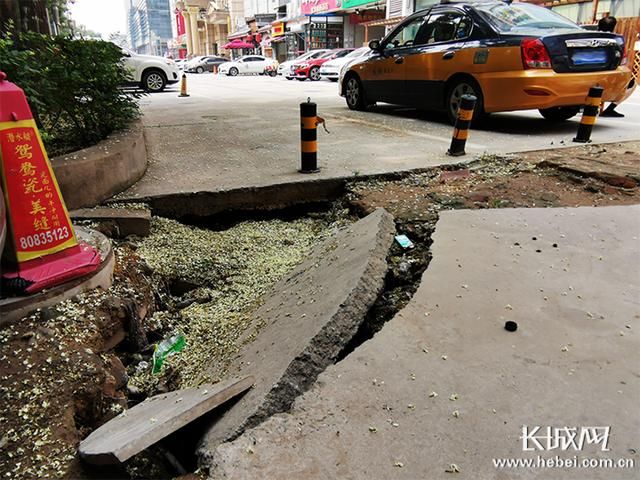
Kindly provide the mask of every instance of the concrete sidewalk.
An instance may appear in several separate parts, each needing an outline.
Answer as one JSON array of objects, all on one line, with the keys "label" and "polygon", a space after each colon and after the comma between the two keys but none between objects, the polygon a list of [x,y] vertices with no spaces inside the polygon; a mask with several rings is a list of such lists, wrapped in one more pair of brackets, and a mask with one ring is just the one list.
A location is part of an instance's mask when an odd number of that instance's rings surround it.
[{"label": "concrete sidewalk", "polygon": [[[149,158],[149,167],[143,179],[118,197],[124,199],[155,198],[195,192],[219,193],[246,189],[350,178],[356,176],[406,171],[465,161],[482,152],[495,154],[560,147],[571,144],[580,117],[560,124],[546,121],[536,111],[491,115],[485,125],[471,130],[467,146],[468,156],[454,158],[446,156],[453,130],[442,115],[382,104],[367,112],[351,112],[337,93],[337,85],[329,82],[288,82],[282,78],[255,77],[228,77],[209,75],[189,75],[189,98],[178,98],[175,89],[143,99],[145,133]],[[309,175],[300,174],[300,143],[299,104],[308,98],[318,104],[318,114],[327,120],[328,133],[318,128],[318,144],[320,173]],[[628,116],[624,119],[599,119],[593,135],[595,142],[639,139],[640,107],[626,103],[621,107]]]},{"label": "concrete sidewalk", "polygon": [[[563,209],[516,209],[443,212],[434,232],[433,259],[414,298],[377,335],[319,377],[316,386],[297,401],[291,414],[279,414],[215,451],[212,478],[242,479],[247,478],[312,479],[329,478],[370,479],[633,479],[638,478],[638,446],[640,442],[640,342],[636,331],[640,326],[640,248],[640,206]],[[556,449],[548,451],[523,451],[522,427],[611,427],[606,452],[601,445],[586,445],[582,451]],[[636,468],[496,468],[492,459],[548,459],[557,456],[564,458],[619,459],[635,461]],[[519,329],[511,334],[503,328],[506,319],[518,322]]]}]

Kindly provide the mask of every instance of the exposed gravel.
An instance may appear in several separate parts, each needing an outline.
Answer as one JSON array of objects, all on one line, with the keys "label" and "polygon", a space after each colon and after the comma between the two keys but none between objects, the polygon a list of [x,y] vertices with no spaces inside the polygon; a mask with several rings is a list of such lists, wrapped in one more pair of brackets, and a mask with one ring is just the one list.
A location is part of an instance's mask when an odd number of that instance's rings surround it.
[{"label": "exposed gravel", "polygon": [[[137,368],[144,361],[150,364],[151,349],[135,354],[120,354],[128,371],[130,392],[138,388],[138,402],[145,395],[217,380],[231,355],[237,350],[253,309],[258,305],[260,296],[306,256],[312,247],[340,224],[321,219],[246,222],[220,232],[186,226],[176,221],[156,217],[152,223],[152,235],[143,239],[131,238],[115,246],[116,266],[114,285],[107,291],[93,290],[0,330],[0,469],[3,479],[86,478],[76,454],[77,442],[104,421],[120,412],[127,402],[122,389],[109,390],[111,363],[118,360],[111,351],[100,353],[116,327],[122,323],[123,300],[151,312],[141,323],[152,343],[175,332],[185,333],[187,344],[183,351],[167,359],[161,375],[151,376],[151,367]],[[166,295],[166,278],[179,278],[202,286],[178,298]],[[144,458],[126,467],[131,477],[146,478],[153,472],[141,464]],[[190,299],[197,301],[184,308],[179,305]]]},{"label": "exposed gravel", "polygon": [[307,218],[286,222],[278,220],[245,222],[220,232],[185,226],[173,220],[154,218],[152,225],[152,234],[141,241],[137,251],[155,272],[167,278],[175,278],[203,286],[183,295],[183,299],[191,298],[198,300],[175,314],[159,313],[152,320],[167,335],[180,332],[186,336],[186,347],[180,354],[167,358],[165,372],[154,378],[147,369],[137,371],[128,383],[147,392],[156,390],[159,382],[168,381],[172,388],[184,388],[220,380],[233,354],[237,352],[253,311],[259,306],[261,296],[305,257],[314,245],[334,230],[325,221]]}]

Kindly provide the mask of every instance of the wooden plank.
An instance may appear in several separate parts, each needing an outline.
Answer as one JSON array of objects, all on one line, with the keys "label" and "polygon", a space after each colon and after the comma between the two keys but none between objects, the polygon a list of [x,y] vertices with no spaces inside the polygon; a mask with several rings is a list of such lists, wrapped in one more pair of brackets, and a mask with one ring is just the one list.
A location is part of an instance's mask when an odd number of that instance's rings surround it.
[{"label": "wooden plank", "polygon": [[254,382],[253,376],[239,377],[213,385],[203,385],[197,388],[184,389],[152,397],[119,415],[96,430],[80,443],[79,452],[82,459],[89,463],[98,465],[115,464],[123,462],[223,403],[251,388]]}]

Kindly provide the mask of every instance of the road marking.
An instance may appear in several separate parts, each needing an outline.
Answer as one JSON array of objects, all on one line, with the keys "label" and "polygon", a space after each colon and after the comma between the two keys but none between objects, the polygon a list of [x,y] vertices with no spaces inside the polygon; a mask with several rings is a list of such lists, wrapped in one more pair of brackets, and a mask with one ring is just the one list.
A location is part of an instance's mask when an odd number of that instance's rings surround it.
[{"label": "road marking", "polygon": [[[601,118],[603,119],[598,118],[598,120],[609,127],[613,127],[621,125],[617,123],[616,123],[614,119],[607,119],[605,120],[606,117]],[[632,125],[635,126],[640,126],[640,122],[635,122],[624,119],[623,122],[624,126]]]},{"label": "road marking", "polygon": [[[325,114],[324,116],[333,120],[344,121],[364,125],[369,127],[382,129],[393,132],[427,139],[436,141],[447,144],[451,143],[451,137],[442,137],[412,130],[405,130],[391,127],[359,119],[351,118],[329,114]],[[478,149],[487,149],[486,145],[470,142],[466,142],[468,147]]]}]

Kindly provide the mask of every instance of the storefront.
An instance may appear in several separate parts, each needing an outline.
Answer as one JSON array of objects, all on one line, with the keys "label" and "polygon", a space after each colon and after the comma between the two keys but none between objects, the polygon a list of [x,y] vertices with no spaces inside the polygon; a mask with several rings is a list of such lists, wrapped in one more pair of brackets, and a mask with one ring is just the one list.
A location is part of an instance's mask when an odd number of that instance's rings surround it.
[{"label": "storefront", "polygon": [[271,24],[258,28],[258,33],[261,37],[260,42],[261,54],[268,58],[275,58],[273,53],[272,36],[271,32],[272,28]]},{"label": "storefront", "polygon": [[260,42],[262,41],[262,37],[261,33],[253,32],[248,28],[244,31],[236,32],[228,36],[230,42],[223,46],[224,49],[230,51],[230,56],[232,59],[236,59],[244,55],[258,54],[262,53]]},{"label": "storefront", "polygon": [[365,44],[374,39],[382,39],[386,34],[403,20],[403,17],[399,16],[395,17],[370,21],[362,24],[365,30]]},{"label": "storefront", "polygon": [[282,62],[287,60],[287,48],[285,30],[285,22],[273,22],[271,30],[271,44],[273,56],[278,62]]},{"label": "storefront", "polygon": [[301,7],[301,13],[309,18],[309,22],[306,27],[305,32],[305,50],[326,49],[340,48],[344,46],[344,17],[338,13],[328,13],[341,9],[341,0],[302,0]]},{"label": "storefront", "polygon": [[310,21],[307,27],[305,42],[306,51],[318,49],[332,49],[344,47],[344,17],[341,15],[335,15],[327,14],[325,15],[314,15],[310,16]]},{"label": "storefront", "polygon": [[366,0],[343,0],[342,5],[343,11],[347,16],[345,20],[345,41],[344,46],[351,48],[358,48],[366,45],[370,39],[383,37],[385,32],[384,27],[374,27],[367,29],[366,24],[375,21],[385,19],[386,13],[386,2]]},{"label": "storefront", "polygon": [[286,50],[286,58],[290,60],[299,56],[305,52],[305,48],[306,28],[309,22],[309,17],[304,17],[292,20],[286,22],[285,36]]}]

